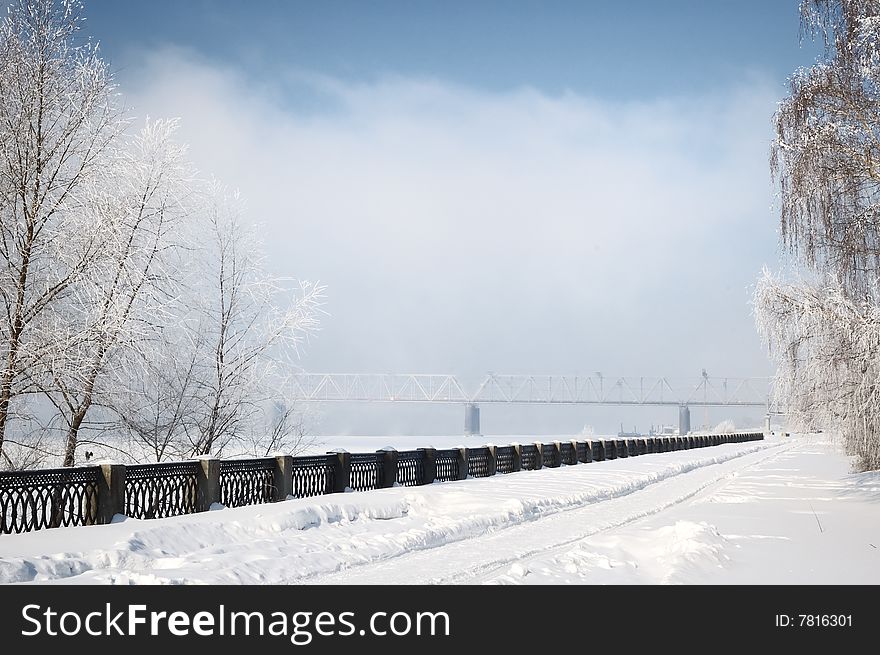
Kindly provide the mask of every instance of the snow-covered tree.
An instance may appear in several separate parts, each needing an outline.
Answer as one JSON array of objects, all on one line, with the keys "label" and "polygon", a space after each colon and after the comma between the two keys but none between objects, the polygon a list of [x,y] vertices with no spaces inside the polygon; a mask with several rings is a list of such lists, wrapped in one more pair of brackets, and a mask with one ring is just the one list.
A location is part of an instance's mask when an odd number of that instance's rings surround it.
[{"label": "snow-covered tree", "polygon": [[318,285],[273,277],[266,270],[257,228],[246,223],[242,199],[215,183],[206,185],[189,224],[191,246],[183,250],[187,271],[172,313],[174,317],[153,347],[157,355],[146,358],[155,364],[131,386],[119,410],[128,432],[150,459],[198,456],[203,454],[264,456],[275,451],[293,452],[306,444],[302,415],[287,398],[287,379],[295,371],[299,345],[317,328],[323,289]]},{"label": "snow-covered tree", "polygon": [[880,262],[880,3],[876,0],[806,0],[802,5],[802,26],[806,32],[823,36],[826,46],[825,58],[812,67],[798,70],[792,77],[790,95],[781,103],[775,118],[776,135],[771,158],[772,170],[780,185],[782,236],[785,244],[814,269],[832,274],[852,294],[871,292],[876,281]]},{"label": "snow-covered tree", "polygon": [[[216,183],[199,180],[175,136],[176,121],[151,121],[136,135],[121,112],[109,70],[93,46],[81,37],[81,4],[75,0],[17,0],[0,27],[0,373],[0,467],[22,468],[52,456],[68,467],[76,463],[78,446],[87,444],[103,454],[115,452],[136,460],[215,454],[265,454],[277,450],[294,450],[303,440],[302,414],[287,400],[286,380],[295,369],[298,345],[316,328],[323,288],[268,275],[256,231],[245,224],[241,200]],[[15,439],[7,438],[14,423]]]},{"label": "snow-covered tree", "polygon": [[256,226],[245,224],[242,199],[214,183],[208,190],[202,226],[205,247],[200,254],[204,272],[199,281],[198,293],[191,301],[196,314],[190,324],[196,333],[190,341],[203,351],[202,367],[195,380],[200,408],[197,432],[189,434],[192,455],[218,453],[241,447],[241,439],[253,441],[253,431],[269,437],[276,449],[296,433],[295,415],[284,399],[285,379],[293,372],[299,344],[315,330],[324,287],[271,276],[265,269],[264,257]]},{"label": "snow-covered tree", "polygon": [[795,426],[838,429],[860,469],[880,468],[880,294],[878,290],[880,267],[880,3],[876,0],[805,0],[801,6],[803,32],[824,39],[825,53],[819,62],[792,75],[790,95],[781,103],[775,117],[776,138],[772,148],[771,169],[780,189],[781,235],[797,269],[788,281],[765,271],[755,290],[756,321],[778,367],[773,392]]},{"label": "snow-covered tree", "polygon": [[79,39],[81,3],[72,0],[20,0],[12,5],[0,27],[0,304],[0,463],[15,398],[38,390],[33,385],[48,360],[61,356],[52,329],[57,324],[58,304],[63,303],[103,246],[84,222],[81,190],[99,171],[108,149],[123,129],[110,72],[90,42]]},{"label": "snow-covered tree", "polygon": [[142,132],[115,149],[102,174],[91,179],[81,194],[85,200],[82,210],[101,247],[92,262],[88,273],[75,286],[54,333],[65,355],[53,360],[43,389],[58,409],[66,434],[63,465],[74,465],[80,432],[93,405],[110,404],[117,389],[141,379],[145,351],[162,361],[168,357],[150,350],[148,344],[169,319],[177,283],[172,261],[181,246],[181,223],[188,215],[187,203],[194,184],[194,174],[184,157],[185,149],[174,140],[175,121],[148,121]]}]

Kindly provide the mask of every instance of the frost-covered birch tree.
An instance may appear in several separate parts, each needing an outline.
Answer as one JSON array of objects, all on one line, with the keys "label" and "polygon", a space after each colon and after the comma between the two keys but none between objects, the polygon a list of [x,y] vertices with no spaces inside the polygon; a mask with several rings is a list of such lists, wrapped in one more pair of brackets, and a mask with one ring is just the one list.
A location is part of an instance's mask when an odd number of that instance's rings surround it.
[{"label": "frost-covered birch tree", "polygon": [[848,449],[861,469],[880,468],[880,264],[880,3],[876,0],[805,0],[801,6],[803,33],[824,39],[825,55],[814,66],[797,71],[790,80],[790,95],[781,103],[775,117],[776,138],[771,153],[771,171],[779,184],[782,240],[797,266],[791,280],[785,280],[766,271],[755,289],[756,321],[777,366],[775,396],[795,425],[835,429],[841,433]]},{"label": "frost-covered birch tree", "polygon": [[16,397],[37,391],[33,382],[48,361],[60,355],[52,330],[59,307],[90,266],[103,245],[83,223],[81,190],[99,170],[106,152],[123,129],[110,72],[90,42],[79,39],[81,3],[71,0],[21,0],[12,5],[0,27],[0,303],[0,463]]},{"label": "frost-covered birch tree", "polygon": [[[285,381],[294,369],[298,346],[316,327],[323,288],[268,275],[256,233],[244,220],[242,202],[216,183],[199,180],[175,137],[175,121],[148,121],[142,132],[131,134],[131,122],[123,116],[109,70],[90,42],[81,38],[81,4],[76,0],[17,0],[0,27],[0,365],[0,468],[28,466],[49,455],[70,467],[77,462],[77,448],[84,443],[137,460],[211,454],[262,454],[295,447],[302,438],[301,414],[286,400]],[[8,440],[12,424],[26,439]],[[7,446],[26,447],[12,461]]]},{"label": "frost-covered birch tree", "polygon": [[262,444],[270,450],[278,450],[297,433],[296,414],[283,396],[287,376],[292,372],[299,345],[317,328],[323,288],[318,285],[279,278],[268,274],[256,226],[250,226],[244,221],[242,200],[214,183],[208,190],[203,222],[205,248],[200,255],[204,269],[197,295],[202,301],[193,303],[197,313],[191,324],[197,334],[189,341],[204,352],[202,371],[194,377],[199,408],[198,430],[189,434],[190,454],[197,455],[242,449],[254,451],[244,446]]},{"label": "frost-covered birch tree", "polygon": [[152,345],[158,354],[148,360],[162,364],[150,367],[129,389],[128,396],[120,408],[126,430],[147,458],[158,460],[207,454],[264,456],[275,451],[294,452],[304,444],[303,414],[291,403],[286,393],[287,379],[295,371],[298,347],[317,328],[323,289],[318,285],[279,278],[267,273],[257,226],[247,224],[242,200],[215,182],[203,186],[189,223],[190,237],[183,240],[188,246],[180,250],[187,262],[173,318],[159,341]]},{"label": "frost-covered birch tree", "polygon": [[149,343],[170,319],[177,283],[173,262],[181,243],[181,223],[188,215],[187,203],[194,184],[194,174],[184,156],[185,149],[173,139],[176,128],[175,121],[149,121],[139,134],[116,147],[102,174],[94,177],[83,189],[84,205],[82,210],[101,247],[91,263],[89,272],[74,288],[55,333],[65,356],[52,360],[44,390],[61,415],[66,433],[63,466],[74,465],[80,432],[93,406],[110,405],[119,388],[141,378],[146,351],[161,362],[168,357],[150,350]]}]

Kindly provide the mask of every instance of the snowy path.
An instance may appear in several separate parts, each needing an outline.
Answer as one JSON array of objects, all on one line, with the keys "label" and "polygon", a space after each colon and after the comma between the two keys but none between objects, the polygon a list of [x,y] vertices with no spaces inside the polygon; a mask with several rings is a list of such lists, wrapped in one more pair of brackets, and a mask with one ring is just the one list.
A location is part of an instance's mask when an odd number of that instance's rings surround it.
[{"label": "snowy path", "polygon": [[[590,504],[563,511],[447,545],[442,548],[410,554],[392,560],[316,578],[309,582],[322,583],[366,584],[392,581],[396,583],[479,583],[510,567],[515,571],[523,570],[523,562],[538,557],[545,558],[554,551],[563,550],[588,537],[663,511],[688,500],[705,489],[758,463],[776,457],[779,451],[791,447],[779,445],[717,463],[702,461],[692,469]],[[620,469],[607,472],[609,478],[620,473]],[[614,463],[625,467],[629,460]]]},{"label": "snowy path", "polygon": [[421,487],[335,495],[246,508],[228,509],[157,521],[126,520],[113,525],[54,530],[0,537],[0,582],[125,583],[500,583],[839,582],[880,583],[880,512],[880,477],[848,474],[846,459],[807,438],[752,442]]},{"label": "snowy path", "polygon": [[880,584],[880,473],[850,474],[847,458],[831,453],[828,444],[802,441],[775,456],[741,470],[682,503],[646,519],[587,538],[562,549],[540,553],[486,577],[486,581],[511,584],[598,583],[827,584]]}]

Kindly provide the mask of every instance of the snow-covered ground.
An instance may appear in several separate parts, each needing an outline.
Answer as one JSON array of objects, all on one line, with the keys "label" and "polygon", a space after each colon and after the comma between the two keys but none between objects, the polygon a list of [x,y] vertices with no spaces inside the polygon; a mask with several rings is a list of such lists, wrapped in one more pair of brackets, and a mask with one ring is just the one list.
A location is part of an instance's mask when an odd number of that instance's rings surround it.
[{"label": "snow-covered ground", "polygon": [[329,496],[152,521],[125,520],[114,525],[61,529],[0,537],[0,582],[133,583],[775,583],[880,583],[880,474],[850,474],[848,460],[816,437],[771,438],[767,440],[432,485]]}]

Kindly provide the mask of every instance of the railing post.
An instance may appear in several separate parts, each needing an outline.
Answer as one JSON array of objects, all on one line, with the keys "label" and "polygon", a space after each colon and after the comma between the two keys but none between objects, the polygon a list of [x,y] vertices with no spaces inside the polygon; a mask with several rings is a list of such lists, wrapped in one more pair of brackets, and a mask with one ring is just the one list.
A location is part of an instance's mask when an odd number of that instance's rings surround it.
[{"label": "railing post", "polygon": [[125,513],[125,482],[126,468],[123,464],[100,464],[101,473],[99,477],[96,513],[96,524],[110,524],[115,515]]},{"label": "railing post", "polygon": [[536,459],[535,470],[543,468],[543,442],[534,442],[536,449]]},{"label": "railing post", "polygon": [[575,464],[587,463],[592,461],[591,453],[589,448],[585,447],[585,462],[581,462],[578,453],[578,440],[570,440],[572,450],[573,448],[574,458]]},{"label": "railing post", "polygon": [[382,465],[384,469],[384,474],[380,488],[388,488],[393,487],[397,479],[398,457],[398,451],[392,447],[387,447],[376,452],[382,455]]},{"label": "railing post", "polygon": [[494,476],[497,472],[496,445],[487,445],[486,447],[489,453],[488,460],[488,476]]},{"label": "railing post", "polygon": [[513,449],[513,472],[518,472],[522,470],[522,453],[521,451],[522,445],[517,443],[512,445]]},{"label": "railing post", "polygon": [[432,484],[436,478],[436,449],[432,447],[428,447],[426,448],[418,448],[418,450],[423,452],[423,472],[424,476],[421,484]]},{"label": "railing post", "polygon": [[274,493],[273,501],[277,502],[285,500],[293,494],[292,470],[293,464],[293,456],[279,455],[275,457],[275,462],[273,475]]},{"label": "railing post", "polygon": [[335,483],[331,492],[336,493],[344,492],[350,487],[350,474],[351,470],[350,461],[351,457],[349,452],[343,449],[337,449],[328,453],[328,455],[331,459],[330,463],[334,468],[334,477]]},{"label": "railing post", "polygon": [[196,510],[198,512],[208,511],[213,504],[221,502],[220,469],[220,459],[212,456],[203,456],[198,459],[200,465],[197,477],[197,487]]},{"label": "railing post", "polygon": [[468,476],[469,469],[467,447],[458,448],[458,464],[459,480],[465,480]]}]

